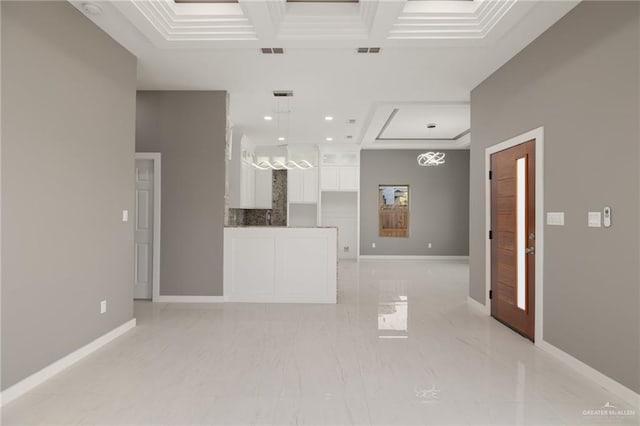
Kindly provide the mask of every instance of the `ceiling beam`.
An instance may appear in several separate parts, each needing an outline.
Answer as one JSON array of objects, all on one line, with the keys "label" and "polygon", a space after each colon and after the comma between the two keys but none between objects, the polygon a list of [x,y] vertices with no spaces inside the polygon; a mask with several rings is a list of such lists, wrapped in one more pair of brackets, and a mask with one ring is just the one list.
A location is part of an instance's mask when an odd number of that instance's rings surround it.
[{"label": "ceiling beam", "polygon": [[[403,11],[408,0],[385,1],[369,0],[363,0],[362,5],[364,7],[375,7],[370,24],[369,41],[371,45],[384,46],[390,31]],[[369,3],[369,5],[365,5],[364,3]]]}]

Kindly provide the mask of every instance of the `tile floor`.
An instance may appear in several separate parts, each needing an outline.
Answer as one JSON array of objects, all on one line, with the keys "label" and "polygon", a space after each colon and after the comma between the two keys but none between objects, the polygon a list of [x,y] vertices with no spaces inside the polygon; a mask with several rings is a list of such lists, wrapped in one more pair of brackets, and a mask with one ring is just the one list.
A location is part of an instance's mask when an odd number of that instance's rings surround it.
[{"label": "tile floor", "polygon": [[[531,424],[639,424],[638,408],[631,407],[538,349],[528,341],[467,305],[468,266],[460,262],[380,262],[340,263],[339,305],[195,304],[156,304],[136,301],[135,311],[138,327],[3,409],[2,424],[188,425],[193,424],[265,425],[312,424],[322,425]],[[599,409],[608,402],[625,410],[636,410],[634,416],[585,416],[583,411]]]}]

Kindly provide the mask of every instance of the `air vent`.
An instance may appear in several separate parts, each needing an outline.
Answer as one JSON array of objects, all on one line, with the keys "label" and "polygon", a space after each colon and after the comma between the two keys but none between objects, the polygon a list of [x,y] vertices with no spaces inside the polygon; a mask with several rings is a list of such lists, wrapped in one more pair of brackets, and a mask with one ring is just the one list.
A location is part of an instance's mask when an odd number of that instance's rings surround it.
[{"label": "air vent", "polygon": [[367,53],[376,54],[380,52],[381,48],[379,47],[361,47],[357,49],[357,53]]},{"label": "air vent", "polygon": [[284,49],[282,48],[261,48],[261,52],[264,54],[284,54]]},{"label": "air vent", "polygon": [[273,91],[274,98],[275,97],[293,97],[293,91],[289,90],[275,90],[277,91]]},{"label": "air vent", "polygon": [[349,139],[353,139],[353,136],[351,135],[347,135],[346,138]]},{"label": "air vent", "polygon": [[354,125],[352,124],[356,124],[356,119],[348,119],[347,122],[347,124]]}]

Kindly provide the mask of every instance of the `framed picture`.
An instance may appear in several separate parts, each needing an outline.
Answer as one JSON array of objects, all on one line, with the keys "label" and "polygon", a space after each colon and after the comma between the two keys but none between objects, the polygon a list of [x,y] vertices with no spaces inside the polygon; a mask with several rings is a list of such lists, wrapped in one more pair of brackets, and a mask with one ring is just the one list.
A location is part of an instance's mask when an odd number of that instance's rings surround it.
[{"label": "framed picture", "polygon": [[409,185],[379,185],[379,236],[384,237],[409,237]]}]

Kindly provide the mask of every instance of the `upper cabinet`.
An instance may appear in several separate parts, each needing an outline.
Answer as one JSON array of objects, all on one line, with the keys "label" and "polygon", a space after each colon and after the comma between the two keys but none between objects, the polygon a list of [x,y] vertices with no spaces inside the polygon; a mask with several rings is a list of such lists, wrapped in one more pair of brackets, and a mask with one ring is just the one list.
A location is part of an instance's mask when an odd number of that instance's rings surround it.
[{"label": "upper cabinet", "polygon": [[243,160],[241,164],[240,193],[240,207],[245,208],[250,208],[254,207],[255,203],[255,168],[250,164]]},{"label": "upper cabinet", "polygon": [[348,151],[346,152],[323,152],[321,155],[320,180],[320,189],[323,191],[359,191],[359,177],[360,173],[359,166],[359,152]]},{"label": "upper cabinet", "polygon": [[265,209],[269,209],[273,208],[272,204],[273,172],[272,170],[263,170],[255,169],[255,176],[254,180],[255,184],[254,194],[255,204],[255,208]]},{"label": "upper cabinet", "polygon": [[288,170],[287,174],[288,180],[288,203],[317,203],[318,199],[318,172],[317,168],[305,169],[307,170],[294,169]]},{"label": "upper cabinet", "polygon": [[321,182],[320,186],[322,191],[359,191],[359,167],[355,166],[344,166],[338,167],[330,166],[326,166],[321,169]]},{"label": "upper cabinet", "polygon": [[272,208],[272,170],[261,170],[255,167],[256,155],[247,138],[241,134],[233,133],[232,150],[228,176],[229,180],[229,206],[233,208],[253,209],[252,208],[268,209]]},{"label": "upper cabinet", "polygon": [[287,171],[288,181],[288,202],[295,204],[312,204],[318,202],[318,155],[316,147],[302,146],[295,147],[289,146],[287,153],[288,160],[301,165],[309,164],[313,167],[304,169],[293,168]]},{"label": "upper cabinet", "polygon": [[312,169],[308,169],[303,171],[303,202],[308,203],[318,203],[318,171],[317,167]]}]

